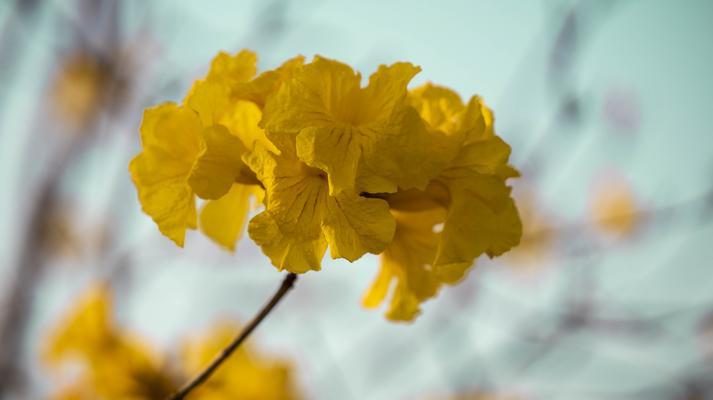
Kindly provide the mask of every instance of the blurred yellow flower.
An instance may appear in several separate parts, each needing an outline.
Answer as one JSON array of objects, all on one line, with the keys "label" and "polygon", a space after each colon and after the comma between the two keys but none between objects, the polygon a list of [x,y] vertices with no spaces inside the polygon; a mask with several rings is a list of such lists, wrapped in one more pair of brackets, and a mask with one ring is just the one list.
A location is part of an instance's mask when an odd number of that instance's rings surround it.
[{"label": "blurred yellow flower", "polygon": [[591,204],[591,215],[594,225],[603,232],[622,236],[632,235],[641,221],[642,215],[638,204],[630,184],[624,179],[620,177],[609,177],[595,187]]},{"label": "blurred yellow flower", "polygon": [[87,53],[80,52],[68,56],[60,67],[58,74],[55,78],[50,89],[50,97],[53,108],[59,118],[73,128],[82,128],[96,116],[103,103],[107,84],[110,79],[108,70],[101,65],[97,58]]},{"label": "blurred yellow flower", "polygon": [[156,356],[141,342],[119,329],[113,321],[113,310],[111,296],[107,286],[98,286],[89,291],[65,320],[61,322],[48,339],[44,357],[46,364],[57,372],[62,372],[64,363],[81,366],[80,376],[71,386],[63,388],[56,398],[67,399],[163,399],[175,389],[173,378]]},{"label": "blurred yellow flower", "polygon": [[[201,336],[187,342],[184,349],[178,356],[178,363],[168,363],[169,357],[157,355],[145,344],[114,323],[111,291],[105,286],[98,286],[91,289],[50,335],[44,355],[45,363],[63,383],[51,398],[59,400],[95,400],[99,399],[140,400],[163,400],[178,389],[179,385],[202,369],[232,338],[239,329],[237,325],[223,323]],[[244,344],[191,398],[202,399],[222,399],[251,400],[264,399],[287,400],[300,398],[291,373],[291,366],[283,361],[264,357]],[[68,377],[63,375],[66,365],[80,367],[77,375]]]},{"label": "blurred yellow flower", "polygon": [[[190,397],[203,400],[220,400],[225,399],[248,400],[295,400],[301,398],[297,390],[290,364],[282,360],[267,358],[257,353],[248,346],[242,345],[220,367],[210,378],[206,383],[198,387]],[[230,343],[240,328],[237,324],[221,323],[202,335],[186,342],[181,353],[181,364],[185,373],[192,376],[202,371],[205,366],[211,362],[216,355]]]}]

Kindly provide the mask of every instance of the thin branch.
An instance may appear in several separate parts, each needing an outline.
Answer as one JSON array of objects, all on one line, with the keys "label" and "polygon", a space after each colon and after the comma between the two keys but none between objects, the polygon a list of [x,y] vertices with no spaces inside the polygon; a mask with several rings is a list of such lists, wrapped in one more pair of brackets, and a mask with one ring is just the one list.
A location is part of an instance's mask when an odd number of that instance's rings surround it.
[{"label": "thin branch", "polygon": [[176,393],[169,397],[170,400],[180,400],[185,398],[191,391],[195,389],[207,380],[215,371],[242,343],[272,310],[293,286],[298,276],[293,273],[289,273],[284,279],[280,287],[270,300],[236,338],[211,362],[209,366]]}]

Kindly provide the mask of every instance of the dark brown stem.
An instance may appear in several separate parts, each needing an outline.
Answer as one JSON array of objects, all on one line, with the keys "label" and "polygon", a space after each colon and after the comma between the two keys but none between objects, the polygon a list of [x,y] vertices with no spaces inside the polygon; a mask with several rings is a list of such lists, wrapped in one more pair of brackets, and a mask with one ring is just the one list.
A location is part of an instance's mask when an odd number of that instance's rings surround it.
[{"label": "dark brown stem", "polygon": [[177,400],[184,399],[191,391],[195,389],[207,380],[215,371],[242,343],[272,310],[293,286],[298,276],[293,273],[289,273],[284,279],[280,287],[270,300],[244,329],[203,371],[185,385],[177,392],[169,397],[170,400]]}]

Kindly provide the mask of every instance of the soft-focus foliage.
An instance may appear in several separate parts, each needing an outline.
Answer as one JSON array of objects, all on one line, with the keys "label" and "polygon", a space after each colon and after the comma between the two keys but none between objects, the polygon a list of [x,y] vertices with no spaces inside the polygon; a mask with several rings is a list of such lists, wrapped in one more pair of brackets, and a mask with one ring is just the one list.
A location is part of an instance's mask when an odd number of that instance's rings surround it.
[{"label": "soft-focus foliage", "polygon": [[[211,360],[232,338],[239,329],[238,325],[222,323],[199,337],[187,341],[182,352],[176,356],[159,355],[143,342],[116,324],[114,320],[111,291],[105,286],[98,286],[90,290],[53,332],[47,343],[44,359],[46,364],[63,384],[52,398],[66,400],[74,399],[81,400],[111,399],[128,400],[162,400],[175,391],[189,378],[203,369]],[[216,373],[207,383],[201,386],[191,398],[200,399],[229,399],[247,400],[270,399],[290,400],[299,398],[288,363],[263,357],[244,344]]]},{"label": "soft-focus foliage", "polygon": [[[523,229],[506,181],[519,173],[507,164],[511,148],[494,133],[492,113],[477,96],[465,105],[455,91],[429,84],[409,92],[406,86],[421,69],[407,62],[380,67],[362,88],[361,75],[345,64],[318,56],[307,65],[300,56],[254,78],[256,54],[244,50],[233,56],[221,53],[214,59],[206,78],[196,82],[182,105],[167,103],[146,110],[141,128],[143,151],[129,165],[144,211],[154,219],[162,233],[182,247],[187,229],[195,228],[199,220],[204,233],[223,246],[233,250],[250,210],[250,198],[262,199],[265,209],[249,221],[248,233],[278,269],[299,273],[319,269],[328,246],[332,257],[355,261],[367,253],[382,255],[382,271],[363,302],[373,308],[387,296],[392,279],[397,281],[387,316],[394,320],[411,320],[418,314],[420,303],[436,295],[441,285],[459,282],[481,253],[494,258],[518,244]],[[198,219],[196,215],[196,196],[207,200]]]}]

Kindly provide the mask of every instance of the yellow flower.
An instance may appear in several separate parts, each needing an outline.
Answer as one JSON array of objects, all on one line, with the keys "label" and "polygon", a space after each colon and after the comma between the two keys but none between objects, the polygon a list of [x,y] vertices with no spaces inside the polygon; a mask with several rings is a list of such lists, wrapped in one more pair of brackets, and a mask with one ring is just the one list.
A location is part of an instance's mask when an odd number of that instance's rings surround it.
[{"label": "yellow flower", "polygon": [[307,65],[300,56],[254,78],[254,54],[243,51],[232,57],[222,53],[216,57],[206,78],[195,83],[183,106],[172,106],[175,117],[166,118],[165,127],[153,122],[149,111],[142,128],[144,151],[132,164],[132,170],[144,210],[154,218],[162,232],[181,245],[187,228],[195,226],[195,195],[209,200],[200,215],[202,231],[226,247],[233,246],[244,225],[252,196],[262,199],[266,208],[248,223],[248,233],[277,268],[299,273],[319,269],[328,245],[331,257],[354,261],[367,253],[382,254],[381,272],[363,302],[373,308],[387,297],[392,280],[397,280],[387,316],[395,320],[413,320],[422,302],[436,295],[443,284],[454,284],[464,277],[480,254],[497,257],[519,243],[523,228],[506,180],[519,175],[508,163],[511,148],[494,133],[492,112],[475,96],[466,105],[454,91],[428,84],[409,93],[406,86],[421,69],[405,62],[380,67],[362,88],[360,75],[343,63],[317,56]]},{"label": "yellow flower", "polygon": [[399,63],[389,66],[382,66],[371,76],[367,88],[360,87],[361,76],[345,64],[317,56],[312,63],[296,70],[274,95],[267,100],[261,125],[267,132],[268,138],[276,143],[291,140],[296,142],[297,156],[308,165],[326,171],[331,194],[343,191],[352,193],[367,192],[373,193],[394,192],[398,188],[425,187],[428,182],[439,171],[434,158],[430,156],[432,138],[414,109],[406,103],[406,85],[420,69],[408,63]]},{"label": "yellow flower", "polygon": [[519,175],[516,170],[507,165],[510,147],[494,134],[492,115],[479,98],[474,97],[465,106],[455,92],[428,84],[411,92],[411,101],[432,130],[442,137],[441,145],[437,149],[449,163],[429,184],[426,190],[402,190],[387,197],[392,209],[397,212],[397,235],[382,256],[381,269],[375,282],[365,295],[363,305],[374,308],[385,299],[392,279],[398,280],[387,316],[391,320],[412,320],[418,313],[421,302],[435,295],[442,284],[453,284],[462,279],[477,257],[484,253],[491,257],[500,255],[519,243],[522,232],[522,226],[505,179]]},{"label": "yellow flower", "polygon": [[193,111],[185,107],[168,103],[145,110],[141,126],[141,139],[144,150],[131,161],[129,168],[143,209],[154,221],[163,234],[182,247],[186,229],[194,229],[197,225],[194,193],[187,181],[190,172],[200,150],[200,138],[198,134],[202,129],[199,120]]},{"label": "yellow flower", "polygon": [[420,303],[436,294],[441,283],[433,272],[432,265],[437,249],[439,233],[435,232],[434,228],[445,220],[446,210],[440,207],[435,207],[427,210],[409,212],[399,211],[392,211],[397,223],[393,240],[381,255],[381,267],[377,277],[369,289],[363,300],[364,306],[370,308],[377,307],[387,295],[393,279],[397,281],[386,317],[391,320],[411,320],[418,314]]},{"label": "yellow flower", "polygon": [[163,234],[179,245],[183,246],[186,229],[196,229],[197,223],[195,195],[212,201],[206,202],[200,217],[202,231],[218,243],[232,251],[246,221],[251,195],[259,198],[262,194],[254,175],[241,161],[242,154],[257,141],[267,142],[261,129],[257,125],[262,113],[254,103],[247,101],[231,101],[229,94],[233,86],[252,78],[255,72],[255,55],[244,51],[231,58],[222,53],[217,56],[206,79],[196,83],[182,105],[166,103],[146,110],[141,127],[142,151],[129,166],[144,211],[152,217]]},{"label": "yellow flower", "polygon": [[[179,362],[169,364],[160,360],[177,359],[164,356],[160,358],[140,341],[114,323],[111,293],[106,286],[98,286],[89,291],[70,314],[50,336],[44,362],[57,374],[58,380],[64,383],[51,398],[61,400],[163,400],[176,391],[182,384],[202,370],[240,329],[236,324],[221,324],[200,337],[189,341],[177,358]],[[291,372],[292,367],[284,361],[268,358],[255,351],[248,345],[243,344],[190,398],[201,399],[228,399],[251,400],[266,399],[287,400],[300,398]],[[66,362],[80,367],[79,374],[72,377],[68,385],[64,366]]]},{"label": "yellow flower", "polygon": [[250,236],[262,249],[276,267],[298,273],[319,269],[328,243],[332,258],[345,258],[352,262],[367,252],[378,254],[384,249],[393,236],[394,222],[388,210],[388,205],[384,200],[367,198],[342,192],[330,196],[326,175],[322,170],[310,167],[299,160],[293,147],[280,147],[281,154],[276,154],[258,145],[245,159],[265,187],[266,195],[266,210],[252,219],[248,228]]}]

